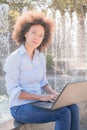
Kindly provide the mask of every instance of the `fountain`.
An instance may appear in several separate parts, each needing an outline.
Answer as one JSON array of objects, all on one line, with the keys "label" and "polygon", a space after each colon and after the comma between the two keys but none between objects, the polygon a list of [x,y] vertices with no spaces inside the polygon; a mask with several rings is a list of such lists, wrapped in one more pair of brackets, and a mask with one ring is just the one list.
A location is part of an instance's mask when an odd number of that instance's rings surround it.
[{"label": "fountain", "polygon": [[7,56],[9,53],[9,31],[8,20],[8,16],[9,6],[6,4],[0,4],[0,87],[1,91],[0,94],[4,94],[2,93],[6,92],[6,89],[3,89],[3,86],[5,88],[4,84],[3,71],[3,65]]},{"label": "fountain", "polygon": [[[87,47],[86,43],[87,39],[84,41],[83,37],[79,38],[81,39],[81,43],[80,40],[78,43],[79,36],[81,33],[81,25],[79,24],[79,20],[75,12],[72,14],[72,18],[66,10],[66,13],[63,15],[62,16],[59,10],[58,10],[53,13],[49,8],[47,11],[47,17],[54,17],[56,24],[56,30],[54,36],[54,40],[53,38],[52,44],[49,49],[46,50],[45,54],[47,57],[47,53],[48,54],[52,56],[53,63],[51,66],[50,71],[47,71],[47,77],[49,82],[55,90],[59,91],[60,93],[66,83],[71,82],[86,80],[87,78],[87,68],[86,64],[87,60]],[[0,103],[1,105],[2,101],[6,101],[8,105],[8,99],[6,95],[6,90],[4,81],[3,68],[4,63],[6,58],[10,53],[12,51],[10,47],[10,46],[14,46],[14,43],[10,43],[9,37],[10,35],[9,28],[8,23],[9,25],[8,13],[9,9],[9,5],[7,4],[0,4],[0,91],[0,95],[2,95],[0,98]],[[85,22],[85,33],[87,37],[87,17],[86,15]],[[24,12],[27,10],[27,6],[26,8],[23,8],[22,12]],[[3,112],[1,113],[0,117],[3,117],[3,121],[4,119],[4,118]],[[0,107],[0,111],[3,109],[1,109]],[[40,10],[40,8],[37,9]]]}]

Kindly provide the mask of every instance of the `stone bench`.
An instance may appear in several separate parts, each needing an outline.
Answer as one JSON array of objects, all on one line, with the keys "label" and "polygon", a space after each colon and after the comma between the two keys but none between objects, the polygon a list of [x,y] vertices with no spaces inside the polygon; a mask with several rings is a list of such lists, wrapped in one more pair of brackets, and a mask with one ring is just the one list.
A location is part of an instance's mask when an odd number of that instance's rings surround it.
[{"label": "stone bench", "polygon": [[25,125],[24,124],[17,122],[13,119],[10,120],[4,123],[0,124],[0,130],[18,130],[21,126]]},{"label": "stone bench", "polygon": [[51,123],[37,124],[23,124],[19,122],[17,122],[13,119],[10,120],[2,124],[0,124],[0,130],[53,130],[54,124],[55,123]]},{"label": "stone bench", "polygon": [[[24,124],[14,121],[14,119],[12,119],[2,124],[0,124],[0,130],[54,130],[54,122],[52,123],[38,124]],[[87,130],[87,101],[86,101],[82,103],[80,103],[78,104],[80,109],[80,130]]]}]

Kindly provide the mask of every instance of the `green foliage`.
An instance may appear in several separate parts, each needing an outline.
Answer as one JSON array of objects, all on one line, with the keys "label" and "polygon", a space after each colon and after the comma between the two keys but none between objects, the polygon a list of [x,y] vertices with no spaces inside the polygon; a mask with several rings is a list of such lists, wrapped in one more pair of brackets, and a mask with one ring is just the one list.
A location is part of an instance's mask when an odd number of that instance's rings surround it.
[{"label": "green foliage", "polygon": [[46,59],[46,63],[47,69],[51,68],[53,64],[53,59],[51,55],[49,54],[47,54]]},{"label": "green foliage", "polygon": [[31,3],[30,2],[26,3],[21,3],[24,1],[20,1],[22,2],[20,3],[12,2],[14,3],[9,3],[9,8],[10,6],[9,10],[8,15],[9,13],[9,22],[10,30],[14,29],[13,28],[13,26],[17,18],[20,14],[21,13],[23,8],[26,7],[30,9],[32,9]]},{"label": "green foliage", "polygon": [[4,3],[8,1],[6,0],[0,0],[0,3]]},{"label": "green foliage", "polygon": [[56,11],[57,9],[60,10],[63,14],[67,9],[68,12],[72,14],[73,11],[74,13],[74,11],[78,13],[78,14],[85,13],[86,13],[87,9],[87,0],[53,0],[51,6],[50,7],[55,9]]},{"label": "green foliage", "polygon": [[11,17],[11,19],[13,19],[14,22],[19,15],[19,12],[15,10],[16,11],[12,10],[9,10],[9,17]]}]

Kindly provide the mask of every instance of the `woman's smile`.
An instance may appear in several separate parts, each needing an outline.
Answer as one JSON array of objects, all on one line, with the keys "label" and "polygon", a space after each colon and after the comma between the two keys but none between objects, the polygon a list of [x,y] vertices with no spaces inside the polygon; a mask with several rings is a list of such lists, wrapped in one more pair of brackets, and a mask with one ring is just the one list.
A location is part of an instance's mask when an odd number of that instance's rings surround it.
[{"label": "woman's smile", "polygon": [[40,25],[33,25],[25,35],[26,39],[26,43],[24,44],[27,44],[34,49],[38,47],[42,42],[44,37],[44,32],[45,34],[44,30],[44,27]]}]

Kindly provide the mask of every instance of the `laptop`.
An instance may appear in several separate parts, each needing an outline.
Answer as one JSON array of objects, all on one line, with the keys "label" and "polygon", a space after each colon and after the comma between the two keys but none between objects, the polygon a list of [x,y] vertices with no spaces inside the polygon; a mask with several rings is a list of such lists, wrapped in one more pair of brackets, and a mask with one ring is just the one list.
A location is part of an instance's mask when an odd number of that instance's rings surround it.
[{"label": "laptop", "polygon": [[82,102],[87,100],[87,81],[84,81],[80,82],[70,83],[66,85],[65,86],[60,94],[57,98],[55,102],[38,101],[33,102],[31,103],[33,106],[45,109],[49,109],[52,110],[57,109],[62,107],[71,105],[77,103]]}]

